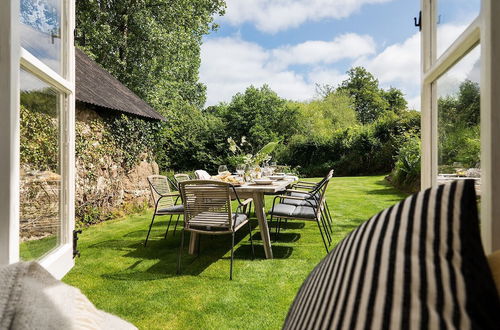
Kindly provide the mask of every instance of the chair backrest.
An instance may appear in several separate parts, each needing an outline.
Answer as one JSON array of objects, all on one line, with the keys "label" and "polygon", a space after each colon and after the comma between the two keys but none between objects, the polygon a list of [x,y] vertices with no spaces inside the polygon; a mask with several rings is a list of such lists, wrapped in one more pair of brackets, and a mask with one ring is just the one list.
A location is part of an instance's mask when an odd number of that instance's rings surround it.
[{"label": "chair backrest", "polygon": [[184,206],[184,224],[186,229],[195,229],[202,230],[206,227],[221,229],[230,229],[233,225],[231,202],[231,192],[232,186],[228,183],[211,180],[190,180],[180,182],[179,185]]},{"label": "chair backrest", "polygon": [[210,180],[211,178],[211,176],[207,171],[203,170],[197,170],[194,172],[195,174],[196,179],[203,180]]},{"label": "chair backrest", "polygon": [[326,197],[326,193],[328,186],[329,183],[333,175],[333,170],[331,170],[324,179],[322,179],[311,193],[314,197],[317,202],[318,207],[316,209],[316,215],[319,219],[321,216],[321,211],[325,204]]},{"label": "chair backrest", "polygon": [[172,193],[171,192],[170,185],[167,177],[160,175],[152,175],[147,177],[148,182],[150,187],[152,197],[155,208],[161,208],[170,207],[175,205],[174,199],[170,196],[164,196]]},{"label": "chair backrest", "polygon": [[179,183],[183,181],[189,180],[191,179],[189,175],[187,174],[181,173],[177,173],[179,174],[174,174],[174,183],[177,190],[179,190]]}]

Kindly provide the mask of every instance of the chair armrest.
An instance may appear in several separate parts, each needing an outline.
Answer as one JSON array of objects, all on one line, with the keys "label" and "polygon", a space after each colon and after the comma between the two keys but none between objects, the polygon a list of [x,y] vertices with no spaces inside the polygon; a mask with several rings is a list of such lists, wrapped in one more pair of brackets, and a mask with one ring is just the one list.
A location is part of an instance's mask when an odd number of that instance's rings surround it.
[{"label": "chair armrest", "polygon": [[245,200],[240,203],[240,206],[245,206],[249,204],[249,203],[253,201],[253,199],[251,198],[249,198]]},{"label": "chair armrest", "polygon": [[276,198],[286,199],[299,200],[303,200],[301,201],[307,200],[307,197],[292,196],[286,195],[280,195],[275,197]]},{"label": "chair armrest", "polygon": [[286,189],[285,191],[289,193],[298,193],[306,195],[310,197],[311,196],[312,196],[309,192],[301,190],[291,189]]},{"label": "chair armrest", "polygon": [[161,197],[177,197],[179,196],[180,198],[180,193],[178,192],[173,192],[175,193],[165,194],[160,194]]},{"label": "chair armrest", "polygon": [[317,185],[317,182],[305,181],[298,181],[297,184],[310,185],[314,186]]}]

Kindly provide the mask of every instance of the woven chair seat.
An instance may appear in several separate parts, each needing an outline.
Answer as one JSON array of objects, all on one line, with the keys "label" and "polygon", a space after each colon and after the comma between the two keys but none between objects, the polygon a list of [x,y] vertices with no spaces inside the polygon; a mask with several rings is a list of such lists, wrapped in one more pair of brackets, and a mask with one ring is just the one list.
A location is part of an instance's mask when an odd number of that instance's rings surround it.
[{"label": "woven chair seat", "polygon": [[[209,212],[205,213],[201,213],[190,220],[190,227],[208,230],[214,230],[229,229],[230,227],[229,222],[227,218],[222,218],[218,221],[214,219],[212,214]],[[232,213],[232,219],[234,223],[234,227],[236,228],[248,219],[247,214],[238,214]],[[213,218],[207,222],[207,215]]]}]

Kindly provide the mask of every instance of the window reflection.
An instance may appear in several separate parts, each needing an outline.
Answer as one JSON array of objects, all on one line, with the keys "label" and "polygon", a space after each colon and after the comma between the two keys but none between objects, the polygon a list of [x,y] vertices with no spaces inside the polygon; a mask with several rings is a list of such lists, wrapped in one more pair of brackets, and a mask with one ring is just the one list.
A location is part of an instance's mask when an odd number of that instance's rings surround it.
[{"label": "window reflection", "polygon": [[21,46],[58,73],[62,74],[61,47],[61,0],[21,0],[20,5],[20,23]]},{"label": "window reflection", "polygon": [[60,147],[60,112],[62,96],[52,88],[26,71],[21,70],[20,121],[20,228],[20,251],[21,259],[26,260],[39,259],[59,245],[61,222],[60,212],[61,190]]},{"label": "window reflection", "polygon": [[480,178],[481,174],[480,165],[480,88],[479,84],[480,78],[480,47],[476,46],[473,50],[456,64],[437,81],[438,111],[438,184],[451,180],[470,178],[476,179],[477,189],[480,193]]},{"label": "window reflection", "polygon": [[438,0],[437,33],[437,53],[438,57],[458,38],[480,13],[480,0]]}]

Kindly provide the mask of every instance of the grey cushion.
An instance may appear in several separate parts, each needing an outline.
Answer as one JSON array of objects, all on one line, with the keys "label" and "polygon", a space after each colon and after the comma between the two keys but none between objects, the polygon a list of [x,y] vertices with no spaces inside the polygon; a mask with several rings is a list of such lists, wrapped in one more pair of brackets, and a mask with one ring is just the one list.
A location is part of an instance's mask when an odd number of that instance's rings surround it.
[{"label": "grey cushion", "polygon": [[297,206],[295,210],[294,211],[292,216],[295,216],[300,218],[313,219],[316,217],[316,211],[313,207],[303,206]]},{"label": "grey cushion", "polygon": [[238,214],[237,217],[235,213],[233,213],[233,221],[235,224],[234,226],[236,227],[240,225],[242,223],[247,220],[247,215],[245,214]]},{"label": "grey cushion", "polygon": [[181,205],[177,205],[165,208],[159,209],[158,208],[157,213],[183,213],[184,211],[184,205],[180,204]]},{"label": "grey cushion", "polygon": [[273,206],[275,207],[271,209],[270,214],[272,214],[276,216],[292,216],[296,208],[296,206],[287,204],[280,203]]}]

